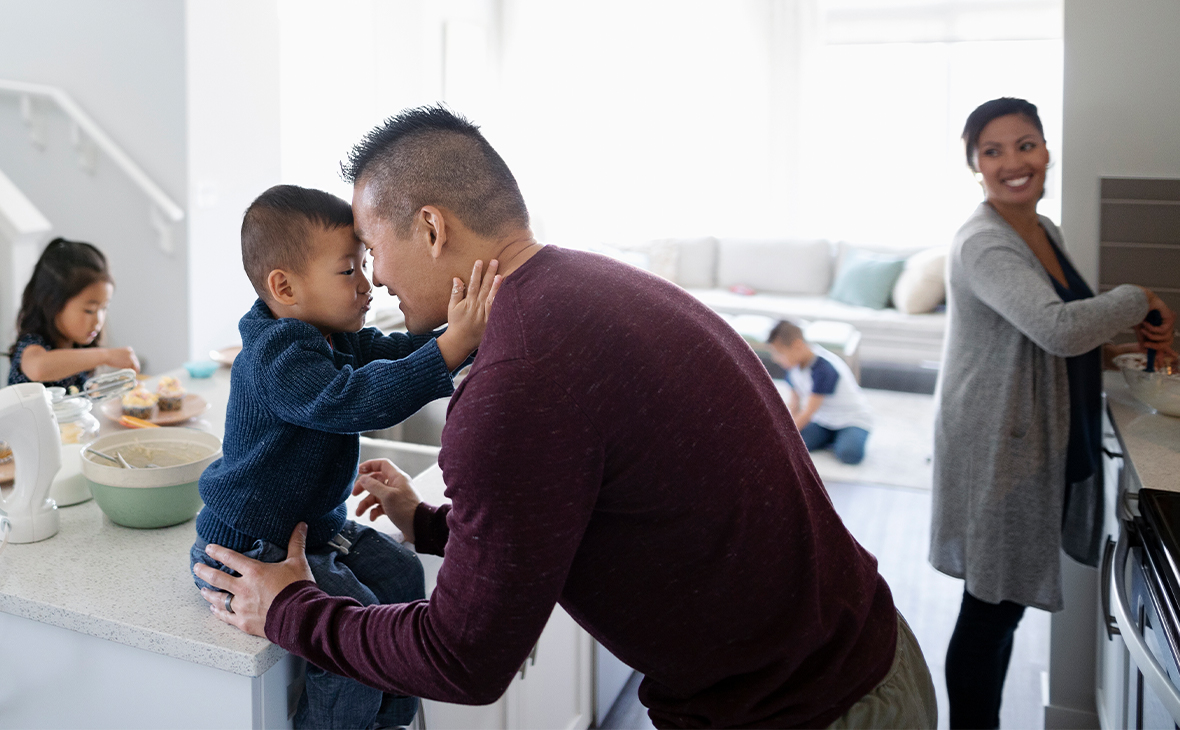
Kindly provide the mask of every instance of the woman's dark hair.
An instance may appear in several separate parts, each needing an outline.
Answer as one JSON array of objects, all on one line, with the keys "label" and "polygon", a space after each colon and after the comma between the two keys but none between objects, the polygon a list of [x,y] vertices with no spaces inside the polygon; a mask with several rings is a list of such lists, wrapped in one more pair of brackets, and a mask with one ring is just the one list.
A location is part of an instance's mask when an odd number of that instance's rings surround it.
[{"label": "woman's dark hair", "polygon": [[1032,123],[1043,137],[1044,130],[1035,105],[1025,100],[1011,97],[1002,97],[985,102],[975,109],[968,117],[962,133],[962,139],[964,143],[967,165],[973,171],[978,172],[974,161],[974,157],[982,131],[990,122],[1000,117],[1014,114],[1022,116]]},{"label": "woman's dark hair", "polygon": [[[68,301],[96,282],[114,282],[109,273],[105,256],[92,244],[55,238],[46,247],[36,264],[32,276],[23,293],[17,321],[17,341],[29,334],[39,335],[52,345],[63,337],[55,325],[56,317]],[[8,351],[9,358],[15,354],[16,346],[15,342]],[[97,346],[97,339],[87,347]]]}]

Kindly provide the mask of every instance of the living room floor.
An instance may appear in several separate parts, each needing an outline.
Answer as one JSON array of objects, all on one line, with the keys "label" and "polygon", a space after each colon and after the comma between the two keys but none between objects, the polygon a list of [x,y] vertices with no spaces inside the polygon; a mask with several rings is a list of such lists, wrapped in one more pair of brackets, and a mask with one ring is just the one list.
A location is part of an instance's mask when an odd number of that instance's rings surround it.
[{"label": "living room floor", "polygon": [[[833,504],[856,539],[879,559],[879,569],[890,585],[896,604],[918,638],[933,677],[939,704],[939,728],[949,727],[944,677],[944,656],[962,598],[962,582],[935,571],[927,561],[931,499],[930,491],[878,485],[833,482],[827,485]],[[1043,726],[1042,682],[1049,663],[1049,613],[1034,609],[1027,610],[1017,632],[1005,686],[1000,727],[1040,730]],[[625,729],[653,727],[637,696],[639,677],[636,673],[624,689],[621,696],[599,727]]]}]

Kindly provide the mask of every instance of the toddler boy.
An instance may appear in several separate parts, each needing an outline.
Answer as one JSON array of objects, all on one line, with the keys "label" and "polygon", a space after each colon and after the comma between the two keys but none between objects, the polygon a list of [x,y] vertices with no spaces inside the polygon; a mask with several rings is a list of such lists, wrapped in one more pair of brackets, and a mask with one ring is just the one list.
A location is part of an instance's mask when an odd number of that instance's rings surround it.
[{"label": "toddler boy", "polygon": [[863,460],[865,445],[872,422],[871,410],[864,395],[847,365],[842,359],[819,346],[806,341],[800,328],[791,322],[781,321],[772,330],[768,339],[774,361],[786,370],[786,379],[791,388],[788,398],[788,407],[809,451],[815,451],[831,446],[837,459],[846,464],[858,464]]},{"label": "toddler boy", "polygon": [[[233,363],[222,458],[208,466],[199,481],[204,506],[196,521],[197,538],[189,560],[233,572],[204,553],[208,543],[222,545],[264,562],[282,562],[290,535],[299,522],[307,522],[307,558],[318,585],[329,594],[352,597],[364,605],[408,602],[425,598],[423,570],[416,556],[388,536],[347,519],[345,503],[357,474],[360,432],[391,427],[433,400],[453,394],[453,376],[482,339],[489,304],[500,284],[492,262],[486,276],[474,275],[467,292],[457,278],[451,296],[447,329],[440,335],[385,334],[362,326],[372,299],[364,245],[355,237],[350,204],[326,192],[285,185],[268,189],[246,210],[241,233],[243,264],[259,298],[238,325],[244,345]],[[358,728],[409,724],[417,708],[417,698],[392,696],[310,665],[295,719],[295,727]],[[193,576],[199,588],[213,587]]]}]

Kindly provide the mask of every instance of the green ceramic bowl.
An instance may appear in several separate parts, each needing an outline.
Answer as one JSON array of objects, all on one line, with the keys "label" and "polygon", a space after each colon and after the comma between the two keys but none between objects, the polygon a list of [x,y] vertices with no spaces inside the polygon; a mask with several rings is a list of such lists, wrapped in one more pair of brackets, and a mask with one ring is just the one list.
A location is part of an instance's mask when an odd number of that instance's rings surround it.
[{"label": "green ceramic bowl", "polygon": [[204,469],[221,455],[221,442],[216,436],[191,428],[155,428],[131,430],[101,437],[90,444],[89,449],[114,457],[119,453],[131,464],[142,468],[125,469],[83,449],[82,471],[89,481],[94,500],[108,517],[117,524],[135,528],[155,528],[171,526],[191,519],[203,505],[198,490],[198,480]]}]

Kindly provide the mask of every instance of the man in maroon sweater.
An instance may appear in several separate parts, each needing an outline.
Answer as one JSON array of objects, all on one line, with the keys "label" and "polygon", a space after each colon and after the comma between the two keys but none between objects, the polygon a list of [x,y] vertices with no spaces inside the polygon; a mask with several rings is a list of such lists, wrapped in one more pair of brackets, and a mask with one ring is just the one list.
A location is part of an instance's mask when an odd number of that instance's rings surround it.
[{"label": "man in maroon sweater", "polygon": [[496,701],[524,661],[557,603],[616,656],[645,675],[639,694],[657,727],[934,726],[933,687],[915,640],[898,615],[874,557],[857,544],[836,515],[782,399],[758,358],[727,324],[680,289],[650,274],[597,255],[538,244],[528,230],[528,213],[511,173],[474,126],[440,107],[406,111],[375,130],[354,150],[346,170],[355,183],[357,234],[374,251],[374,281],[398,296],[410,332],[425,332],[446,320],[446,283],[471,271],[474,261],[498,260],[503,279],[476,362],[451,400],[439,458],[451,506],[422,505],[392,466],[368,465],[357,484],[370,492],[365,503],[390,516],[422,553],[446,554],[434,592],[426,602],[368,607],[318,591],[302,558],[302,531],[295,531],[286,563],[262,565],[212,545],[209,553],[243,575],[199,575],[235,596],[228,612],[221,593],[208,595],[215,615],[328,669],[390,692],[474,705]]}]

